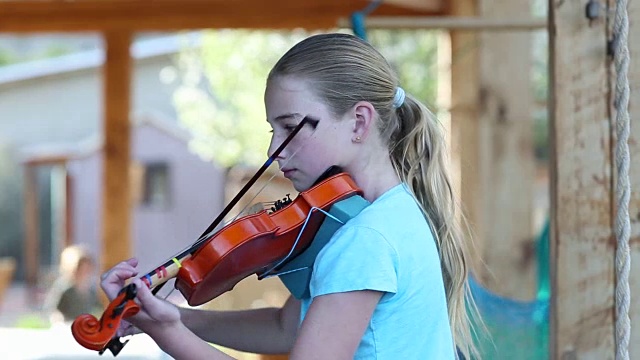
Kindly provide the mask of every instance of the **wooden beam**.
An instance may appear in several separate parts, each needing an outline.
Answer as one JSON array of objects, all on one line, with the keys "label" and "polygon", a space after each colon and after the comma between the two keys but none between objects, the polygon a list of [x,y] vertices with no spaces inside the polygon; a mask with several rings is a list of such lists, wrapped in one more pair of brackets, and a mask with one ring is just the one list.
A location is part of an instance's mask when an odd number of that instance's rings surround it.
[{"label": "wooden beam", "polygon": [[[166,30],[212,28],[255,28],[278,29],[307,28],[332,28],[337,26],[338,20],[364,8],[369,4],[369,0],[313,0],[299,1],[281,0],[275,1],[251,0],[160,0],[62,1],[5,0],[0,2],[0,32],[37,32],[123,30],[135,31],[154,30]],[[420,10],[414,10],[408,7],[384,2],[375,10],[375,15],[400,16],[422,16],[443,14],[445,10],[444,0],[424,0]]]},{"label": "wooden beam", "polygon": [[[365,21],[367,28],[390,29],[437,29],[463,31],[503,31],[507,32],[522,31],[546,30],[547,26],[547,19],[523,18],[489,18],[466,16],[445,17],[441,16],[431,16],[427,17],[413,16],[375,16],[366,17]],[[350,27],[349,19],[344,18],[339,20],[339,26],[344,27]]]},{"label": "wooden beam", "polygon": [[589,21],[584,14],[584,2],[551,1],[550,6],[550,53],[551,73],[550,79],[551,155],[551,281],[552,289],[550,327],[550,359],[613,359],[615,354],[614,333],[614,259],[615,245],[613,227],[612,133],[612,127],[609,109],[609,65],[606,52],[607,36],[607,20]]},{"label": "wooden beam", "polygon": [[106,59],[103,76],[104,90],[103,94],[105,115],[103,126],[105,139],[103,153],[102,234],[101,242],[102,246],[101,257],[102,270],[106,270],[119,262],[131,257],[131,222],[129,169],[130,161],[130,136],[131,128],[129,116],[130,108],[131,59],[130,50],[132,34],[128,32],[110,32],[105,34],[106,50]]},{"label": "wooden beam", "polygon": [[23,164],[30,166],[57,165],[64,165],[71,157],[65,154],[55,154],[46,154],[33,156],[23,161]]}]

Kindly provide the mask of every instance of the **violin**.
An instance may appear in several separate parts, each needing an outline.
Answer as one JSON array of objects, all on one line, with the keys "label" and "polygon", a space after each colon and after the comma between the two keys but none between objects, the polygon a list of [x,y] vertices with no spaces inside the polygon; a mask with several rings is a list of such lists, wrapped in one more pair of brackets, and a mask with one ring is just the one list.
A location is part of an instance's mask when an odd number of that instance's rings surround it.
[{"label": "violin", "polygon": [[[362,193],[351,177],[335,168],[331,168],[309,189],[300,193],[294,200],[285,201],[276,208],[241,217],[224,226],[218,231],[213,231],[238,200],[277,156],[296,133],[307,123],[317,124],[317,120],[305,117],[261,168],[191,247],[140,278],[155,293],[169,280],[175,277],[175,286],[184,296],[190,306],[201,305],[232,289],[240,281],[253,274],[261,276],[282,266],[309,247],[329,208],[335,203]],[[132,316],[139,312],[140,306],[135,302],[136,290],[134,283],[123,288],[107,307],[100,319],[90,314],[81,315],[75,319],[71,327],[72,333],[77,342],[84,347],[102,354],[108,349],[116,356],[128,341],[123,342],[115,335],[122,319]]]}]

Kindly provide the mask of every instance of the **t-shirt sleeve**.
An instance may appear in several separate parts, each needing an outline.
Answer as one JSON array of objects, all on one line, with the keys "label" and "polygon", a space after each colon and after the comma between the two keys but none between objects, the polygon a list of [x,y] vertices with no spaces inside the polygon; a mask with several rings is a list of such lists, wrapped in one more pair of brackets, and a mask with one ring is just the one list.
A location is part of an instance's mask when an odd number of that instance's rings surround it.
[{"label": "t-shirt sleeve", "polygon": [[397,252],[380,233],[371,228],[358,226],[350,226],[339,229],[325,247],[321,250],[316,259],[310,283],[310,294],[312,298],[318,296],[326,294],[362,290],[372,290],[393,293],[397,293]]}]

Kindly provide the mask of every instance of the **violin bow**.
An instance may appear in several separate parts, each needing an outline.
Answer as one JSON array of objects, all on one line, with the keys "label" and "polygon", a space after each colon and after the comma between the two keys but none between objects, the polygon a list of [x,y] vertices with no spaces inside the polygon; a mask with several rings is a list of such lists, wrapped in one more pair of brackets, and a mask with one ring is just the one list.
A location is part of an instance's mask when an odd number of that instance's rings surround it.
[{"label": "violin bow", "polygon": [[[319,120],[306,115],[297,126],[292,131],[282,143],[235,196],[226,206],[223,210],[213,221],[202,234],[194,244],[177,256],[178,258],[182,258],[188,254],[192,254],[199,249],[202,244],[207,240],[209,234],[216,228],[239,201],[248,191],[285,148],[289,143],[306,124],[310,125],[315,129],[319,121]],[[166,282],[159,285],[152,290],[152,294],[156,295],[159,290],[164,286]],[[168,266],[173,261],[170,260],[162,266]]]},{"label": "violin bow", "polygon": [[[139,311],[138,305],[132,301],[136,296],[136,285],[130,284],[120,290],[119,294],[111,303],[99,321],[91,314],[83,314],[72,323],[72,332],[80,344],[90,349],[99,350],[100,356],[108,349],[116,356],[128,341],[121,342],[121,337],[108,334],[111,338],[103,348],[100,339],[91,337],[96,334],[101,334],[103,324],[113,332],[118,326],[122,317],[133,315]],[[255,174],[210,225],[193,245],[180,253],[177,258],[181,259],[194,254],[206,241],[214,229],[222,222],[224,218],[242,197],[279,155],[292,139],[306,124],[310,124],[315,129],[319,121],[306,115]],[[177,259],[175,257],[142,278],[144,279],[150,278],[155,272],[166,273],[166,269]],[[167,283],[166,279],[151,290],[154,296]],[[146,283],[151,288],[151,281]],[[82,334],[89,331],[90,335]]]}]

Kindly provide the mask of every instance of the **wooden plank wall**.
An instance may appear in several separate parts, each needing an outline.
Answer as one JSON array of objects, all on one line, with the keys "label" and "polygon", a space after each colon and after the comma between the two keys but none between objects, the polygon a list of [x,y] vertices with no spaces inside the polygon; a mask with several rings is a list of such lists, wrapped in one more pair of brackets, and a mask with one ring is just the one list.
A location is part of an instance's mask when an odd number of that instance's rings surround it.
[{"label": "wooden plank wall", "polygon": [[[551,325],[551,353],[554,358],[613,359],[615,352],[614,288],[615,284],[615,239],[613,228],[615,221],[615,192],[613,138],[615,132],[610,104],[613,88],[609,58],[606,53],[608,26],[604,18],[591,22],[585,18],[585,2],[550,1],[551,44],[552,131],[554,165],[552,169],[552,230],[551,265],[553,291]],[[632,219],[632,273],[631,277],[632,301],[631,315],[633,327],[640,323],[637,297],[640,292],[640,280],[637,269],[640,260],[639,227],[640,197],[637,190],[640,184],[640,171],[638,167],[640,130],[636,127],[629,142],[633,161],[630,173],[632,192],[630,211]],[[630,108],[632,116],[638,117],[640,72],[637,63],[640,53],[638,45],[640,14],[640,5],[630,1],[631,31],[630,37],[632,60],[630,79],[633,93]],[[630,343],[630,358],[640,357],[640,337],[636,328]]]},{"label": "wooden plank wall", "polygon": [[630,185],[632,190],[629,211],[631,222],[631,231],[630,240],[632,256],[631,262],[630,288],[632,305],[630,311],[631,324],[632,328],[629,353],[630,359],[640,359],[640,230],[640,1],[630,1],[628,10],[630,19],[629,42],[631,60],[629,72],[629,78],[631,90],[630,106],[631,124],[631,135],[629,141],[629,147],[631,159],[630,172]]}]

